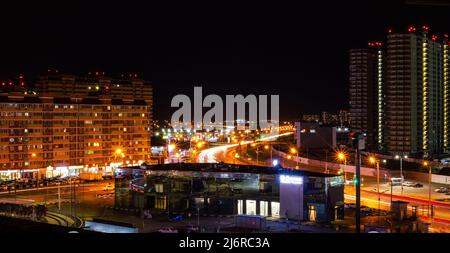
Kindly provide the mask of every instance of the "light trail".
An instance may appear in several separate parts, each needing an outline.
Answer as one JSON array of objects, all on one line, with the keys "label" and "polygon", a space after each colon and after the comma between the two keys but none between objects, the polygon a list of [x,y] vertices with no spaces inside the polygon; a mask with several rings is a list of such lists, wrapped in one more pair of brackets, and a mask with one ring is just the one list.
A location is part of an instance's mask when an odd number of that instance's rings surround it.
[{"label": "light trail", "polygon": [[219,162],[216,157],[216,153],[217,154],[221,152],[224,152],[229,148],[235,147],[239,145],[245,145],[250,144],[256,142],[267,141],[271,141],[280,137],[290,135],[294,133],[292,132],[288,132],[286,133],[280,134],[264,137],[256,141],[245,141],[240,143],[224,145],[207,149],[201,151],[198,156],[197,161],[199,163],[217,163]]}]

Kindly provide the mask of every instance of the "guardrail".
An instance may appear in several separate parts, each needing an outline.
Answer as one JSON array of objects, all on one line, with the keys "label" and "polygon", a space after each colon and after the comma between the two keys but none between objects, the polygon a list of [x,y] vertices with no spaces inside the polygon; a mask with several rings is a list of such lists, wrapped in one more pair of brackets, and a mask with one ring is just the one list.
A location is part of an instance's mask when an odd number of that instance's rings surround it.
[{"label": "guardrail", "polygon": [[[301,157],[291,156],[290,160],[303,164],[312,166],[317,167],[325,168],[326,165],[328,169],[334,170],[338,170],[342,169],[348,173],[355,173],[356,166],[352,165],[346,165],[338,163],[328,162]],[[420,172],[406,171],[404,169],[403,173],[405,178],[408,178],[412,180],[424,181],[428,181],[429,174]],[[446,184],[450,186],[450,176],[446,176],[442,175],[432,174],[432,183]],[[377,173],[376,168],[366,167],[361,166],[361,175],[363,176],[376,177]],[[392,171],[385,168],[380,168],[380,177],[385,177],[389,178],[394,176],[393,174],[399,171]],[[273,153],[287,160],[288,154],[278,150],[273,149]]]}]

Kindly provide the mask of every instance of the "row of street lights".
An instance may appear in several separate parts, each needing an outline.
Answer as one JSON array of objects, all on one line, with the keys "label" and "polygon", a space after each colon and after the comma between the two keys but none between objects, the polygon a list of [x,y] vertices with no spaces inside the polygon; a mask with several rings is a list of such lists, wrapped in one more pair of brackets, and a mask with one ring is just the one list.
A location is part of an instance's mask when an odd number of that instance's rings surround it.
[{"label": "row of street lights", "polygon": [[[380,196],[380,160],[373,156],[370,156],[368,160],[370,164],[376,165],[377,190],[378,200],[378,209],[380,210],[381,201]],[[432,212],[431,194],[432,172],[432,168],[428,161],[423,161],[422,166],[428,169],[428,189],[429,187],[428,196],[428,211],[430,215]],[[396,155],[394,158],[400,161],[400,166],[401,188],[401,195],[403,195],[403,188],[404,180],[402,164],[403,159],[407,159],[409,157],[406,155]],[[347,164],[347,155],[343,152],[337,152],[337,159],[344,162],[344,180],[346,180],[346,176],[345,167]],[[386,160],[382,160],[383,163],[386,163]],[[392,194],[392,188],[391,189],[391,196]],[[392,182],[390,182],[391,186],[392,186]],[[392,196],[391,199],[392,202]]]}]

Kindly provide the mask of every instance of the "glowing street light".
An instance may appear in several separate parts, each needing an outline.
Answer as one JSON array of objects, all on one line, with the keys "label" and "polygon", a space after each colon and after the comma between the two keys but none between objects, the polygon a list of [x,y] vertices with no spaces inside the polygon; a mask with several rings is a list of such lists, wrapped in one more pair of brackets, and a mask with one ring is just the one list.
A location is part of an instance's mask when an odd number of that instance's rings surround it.
[{"label": "glowing street light", "polygon": [[337,156],[338,160],[343,161],[344,163],[344,182],[346,179],[346,173],[345,169],[347,164],[347,157],[345,153],[341,151],[337,153]]},{"label": "glowing street light", "polygon": [[[380,208],[380,183],[379,170],[380,172],[379,164],[379,160],[372,156],[369,157],[369,162],[372,164],[376,164],[377,174],[377,187],[378,203],[378,210],[382,210]],[[386,161],[384,160],[383,160],[384,162]]]},{"label": "glowing street light", "polygon": [[429,217],[433,218],[431,217],[433,216],[431,210],[432,210],[431,199],[431,189],[432,173],[432,168],[428,161],[424,161],[423,164],[424,167],[428,167],[429,179],[429,196],[428,213]]},{"label": "glowing street light", "polygon": [[275,167],[279,164],[278,159],[277,161],[276,159],[272,161],[273,168],[274,167]]},{"label": "glowing street light", "polygon": [[403,159],[407,159],[409,157],[406,155],[401,155],[403,156],[397,155],[395,155],[395,159],[400,160],[400,168],[401,184],[401,195],[403,195],[403,182],[404,180],[402,168],[402,161]]},{"label": "glowing street light", "polygon": [[176,146],[175,144],[170,144],[168,147],[168,151],[171,152],[174,150],[175,150]]}]

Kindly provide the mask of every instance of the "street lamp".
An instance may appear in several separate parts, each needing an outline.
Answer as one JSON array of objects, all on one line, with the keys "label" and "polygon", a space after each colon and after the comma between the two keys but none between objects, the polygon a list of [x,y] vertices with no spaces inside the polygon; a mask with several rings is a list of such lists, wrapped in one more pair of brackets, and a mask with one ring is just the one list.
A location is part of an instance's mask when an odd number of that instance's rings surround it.
[{"label": "street lamp", "polygon": [[338,152],[337,155],[338,160],[343,161],[344,163],[344,183],[346,180],[346,171],[345,171],[347,163],[347,158],[345,153],[343,152]]},{"label": "street lamp", "polygon": [[432,172],[432,168],[430,164],[426,161],[425,162],[424,160],[423,165],[426,169],[428,166],[429,181],[428,179],[429,183],[429,196],[428,213],[431,218],[431,186]]},{"label": "street lamp", "polygon": [[240,155],[237,153],[235,153],[234,158],[234,164],[236,164],[236,159],[240,158]]},{"label": "street lamp", "polygon": [[401,185],[401,195],[403,195],[403,183],[404,179],[403,178],[402,165],[402,161],[403,159],[407,159],[409,157],[406,155],[399,156],[401,155],[397,155],[396,154],[395,159],[400,160],[400,169]]},{"label": "street lamp", "polygon": [[378,203],[378,210],[380,210],[380,186],[379,167],[379,160],[372,156],[370,157],[369,158],[369,162],[372,164],[376,164],[377,174],[377,187]]},{"label": "street lamp", "polygon": [[290,147],[290,151],[292,154],[296,154],[297,158],[296,164],[296,168],[298,168],[298,163],[299,157],[298,150],[296,148],[292,147],[291,149]]},{"label": "street lamp", "polygon": [[265,146],[264,144],[264,149],[267,150],[270,148],[270,157],[271,163],[273,163],[273,162],[272,147],[271,149],[270,146],[266,144]]}]

